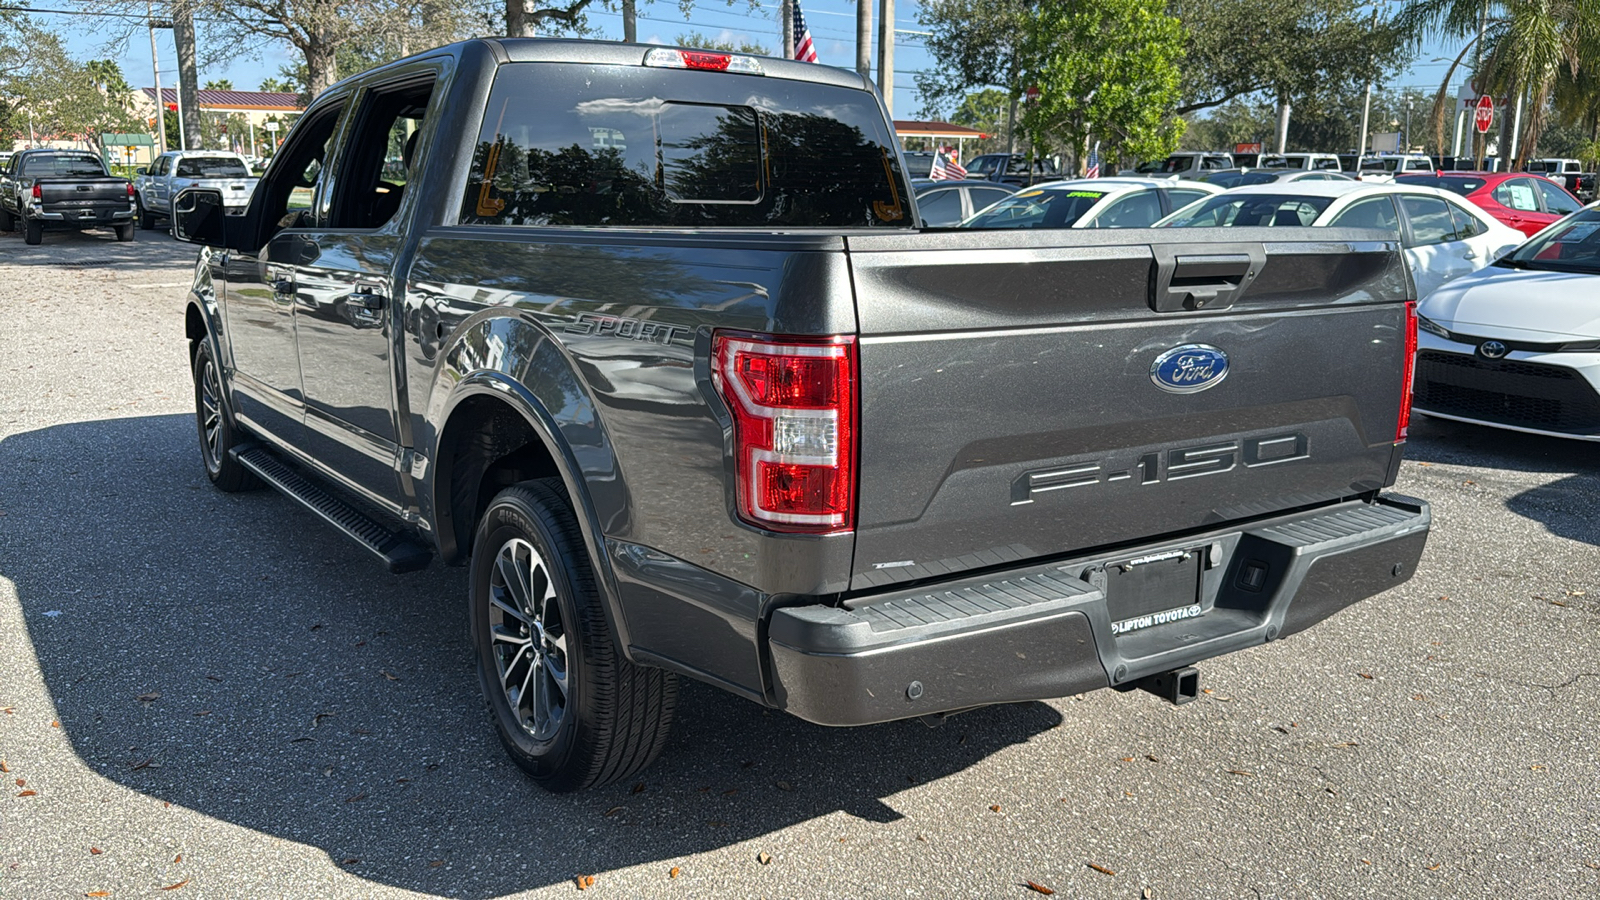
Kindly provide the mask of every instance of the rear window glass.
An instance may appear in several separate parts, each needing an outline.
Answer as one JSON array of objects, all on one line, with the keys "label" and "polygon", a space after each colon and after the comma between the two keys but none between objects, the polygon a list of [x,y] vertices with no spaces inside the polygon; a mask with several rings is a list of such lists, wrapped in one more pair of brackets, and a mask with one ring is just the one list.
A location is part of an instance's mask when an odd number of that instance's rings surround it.
[{"label": "rear window glass", "polygon": [[1105,196],[1105,192],[1081,190],[1028,190],[998,202],[963,222],[960,227],[970,229],[1002,229],[1063,228],[1070,227],[1080,219]]},{"label": "rear window glass", "polygon": [[237,159],[222,157],[186,157],[178,161],[176,173],[177,177],[207,178],[249,177],[249,173],[243,162]]},{"label": "rear window glass", "polygon": [[1475,192],[1485,184],[1485,180],[1480,178],[1435,176],[1429,175],[1403,175],[1396,178],[1396,183],[1419,185],[1443,189],[1464,196]]},{"label": "rear window glass", "polygon": [[633,67],[526,63],[502,66],[496,77],[471,165],[461,218],[464,224],[551,226],[801,228],[908,227],[912,224],[900,156],[873,97],[864,91],[763,77]]},{"label": "rear window glass", "polygon": [[1331,203],[1333,198],[1327,197],[1257,194],[1228,195],[1223,194],[1187,208],[1164,223],[1171,227],[1255,226],[1261,227],[1310,225]]},{"label": "rear window glass", "polygon": [[60,155],[53,154],[24,157],[18,175],[29,177],[101,176],[107,173],[99,158],[87,155]]}]

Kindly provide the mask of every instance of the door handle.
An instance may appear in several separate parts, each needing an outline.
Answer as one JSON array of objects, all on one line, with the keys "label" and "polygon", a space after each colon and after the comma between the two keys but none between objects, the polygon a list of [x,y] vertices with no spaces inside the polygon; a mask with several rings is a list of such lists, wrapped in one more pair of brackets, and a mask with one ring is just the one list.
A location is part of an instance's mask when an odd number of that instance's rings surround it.
[{"label": "door handle", "polygon": [[1478,256],[1475,250],[1469,249],[1462,254],[1463,258],[1470,260],[1475,260]]},{"label": "door handle", "polygon": [[295,283],[290,279],[279,277],[272,280],[272,287],[275,294],[295,294]]},{"label": "door handle", "polygon": [[349,294],[345,302],[348,307],[372,311],[379,311],[385,307],[387,298],[379,294],[363,291],[359,291]]}]

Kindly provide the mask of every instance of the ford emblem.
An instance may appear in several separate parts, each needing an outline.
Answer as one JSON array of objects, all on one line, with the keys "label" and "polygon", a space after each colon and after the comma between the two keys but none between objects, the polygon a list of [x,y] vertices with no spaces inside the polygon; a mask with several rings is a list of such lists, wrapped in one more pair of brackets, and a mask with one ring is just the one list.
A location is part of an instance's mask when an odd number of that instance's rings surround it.
[{"label": "ford emblem", "polygon": [[1223,381],[1228,371],[1229,362],[1225,352],[1216,347],[1200,344],[1190,344],[1176,347],[1162,353],[1152,362],[1150,379],[1161,389],[1169,392],[1185,394],[1203,391]]}]

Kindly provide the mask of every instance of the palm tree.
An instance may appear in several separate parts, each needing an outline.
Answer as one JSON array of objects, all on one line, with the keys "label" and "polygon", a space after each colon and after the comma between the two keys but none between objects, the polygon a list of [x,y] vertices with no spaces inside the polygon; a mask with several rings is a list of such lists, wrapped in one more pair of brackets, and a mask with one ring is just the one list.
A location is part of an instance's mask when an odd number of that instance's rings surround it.
[{"label": "palm tree", "polygon": [[1443,146],[1444,125],[1449,86],[1469,49],[1477,54],[1472,79],[1481,91],[1500,95],[1526,94],[1532,98],[1519,146],[1508,150],[1519,160],[1532,152],[1546,123],[1546,108],[1560,78],[1577,76],[1582,69],[1600,63],[1593,50],[1600,45],[1600,0],[1413,0],[1402,11],[1397,21],[1420,40],[1427,37],[1464,38],[1470,41],[1447,71],[1435,101],[1433,120],[1437,141]]}]

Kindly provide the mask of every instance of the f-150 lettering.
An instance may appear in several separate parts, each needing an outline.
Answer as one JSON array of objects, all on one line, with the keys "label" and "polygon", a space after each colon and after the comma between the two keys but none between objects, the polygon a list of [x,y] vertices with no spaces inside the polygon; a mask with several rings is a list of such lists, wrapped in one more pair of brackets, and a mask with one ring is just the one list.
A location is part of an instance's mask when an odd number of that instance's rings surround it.
[{"label": "f-150 lettering", "polygon": [[1232,471],[1240,462],[1248,469],[1309,458],[1309,439],[1305,434],[1296,432],[1139,454],[1130,466],[1119,468],[1104,461],[1026,472],[1014,479],[1011,486],[1012,505],[1032,503],[1036,494],[1089,485],[1123,483],[1146,485]]}]

